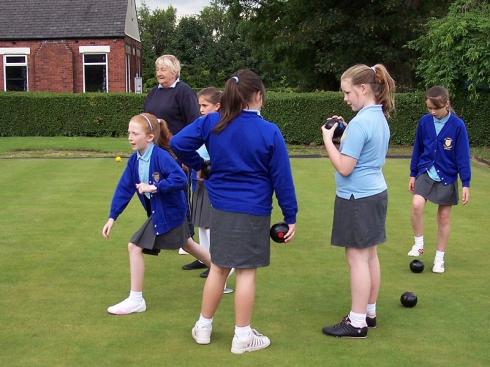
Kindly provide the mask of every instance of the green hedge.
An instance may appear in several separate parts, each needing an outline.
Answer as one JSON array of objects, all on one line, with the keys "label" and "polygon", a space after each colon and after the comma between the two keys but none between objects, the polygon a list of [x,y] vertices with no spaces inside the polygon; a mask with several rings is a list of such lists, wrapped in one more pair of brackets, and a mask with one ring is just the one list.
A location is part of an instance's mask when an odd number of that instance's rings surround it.
[{"label": "green hedge", "polygon": [[[0,93],[0,136],[125,136],[127,129],[127,124],[130,117],[141,112],[145,96],[134,94],[100,94],[96,93],[78,94],[17,93]],[[348,120],[353,116],[353,112],[343,101],[341,93],[337,92],[305,93],[284,93],[270,92],[267,96],[267,102],[262,113],[266,118],[278,124],[287,142],[294,144],[321,144],[320,127],[325,117],[335,114],[341,115]],[[389,122],[391,131],[391,143],[397,145],[412,145],[417,121],[426,111],[422,93],[403,93],[396,95],[396,110]],[[476,102],[463,98],[455,102],[455,109],[466,122],[472,145],[479,146],[490,146],[490,94],[480,96]]]}]

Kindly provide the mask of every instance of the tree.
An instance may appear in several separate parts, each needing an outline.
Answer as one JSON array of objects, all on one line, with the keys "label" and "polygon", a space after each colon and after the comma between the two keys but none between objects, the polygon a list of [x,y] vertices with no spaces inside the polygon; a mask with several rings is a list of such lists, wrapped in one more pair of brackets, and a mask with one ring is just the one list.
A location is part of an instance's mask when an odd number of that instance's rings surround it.
[{"label": "tree", "polygon": [[221,0],[222,3],[230,7],[230,11],[248,21],[247,34],[253,43],[254,55],[261,60],[263,69],[273,75],[279,75],[289,86],[297,86],[301,89],[337,89],[339,77],[343,70],[356,63],[365,63],[370,65],[380,62],[384,63],[393,74],[399,83],[411,86],[414,80],[413,67],[413,57],[408,49],[403,47],[407,42],[420,36],[422,26],[430,16],[445,15],[450,0],[427,1],[413,0],[393,0],[377,1],[351,0],[347,1],[321,0],[304,1],[300,0]]},{"label": "tree", "polygon": [[138,9],[138,20],[140,31],[140,35],[142,43],[142,76],[146,86],[155,85],[154,72],[155,68],[154,63],[157,57],[163,54],[171,53],[170,45],[172,36],[176,25],[176,9],[170,6],[166,9],[158,9],[151,12],[144,2]]},{"label": "tree", "polygon": [[427,24],[427,33],[410,43],[410,47],[419,53],[420,57],[416,68],[417,74],[421,79],[424,87],[436,85],[444,85],[454,94],[461,94],[467,89],[471,97],[476,97],[479,87],[488,88],[490,84],[490,7],[489,1],[469,0],[457,0],[450,7],[446,18],[430,20]]}]

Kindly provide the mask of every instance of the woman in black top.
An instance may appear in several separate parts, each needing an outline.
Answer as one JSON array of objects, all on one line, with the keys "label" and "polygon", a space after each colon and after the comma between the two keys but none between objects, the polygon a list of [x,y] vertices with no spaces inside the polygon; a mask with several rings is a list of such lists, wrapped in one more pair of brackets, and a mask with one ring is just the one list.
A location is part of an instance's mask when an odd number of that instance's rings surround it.
[{"label": "woman in black top", "polygon": [[178,59],[172,55],[163,55],[156,59],[155,64],[155,73],[158,83],[148,94],[144,104],[144,112],[150,113],[154,115],[158,118],[163,119],[167,122],[170,132],[175,135],[184,127],[192,122],[200,116],[198,100],[195,92],[184,82],[179,80],[181,67]]}]

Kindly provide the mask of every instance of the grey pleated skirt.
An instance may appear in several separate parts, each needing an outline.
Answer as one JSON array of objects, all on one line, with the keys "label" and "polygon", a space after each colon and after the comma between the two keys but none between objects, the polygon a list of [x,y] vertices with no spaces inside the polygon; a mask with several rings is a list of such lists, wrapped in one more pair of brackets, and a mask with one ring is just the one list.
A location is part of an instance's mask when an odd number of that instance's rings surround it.
[{"label": "grey pleated skirt", "polygon": [[144,223],[133,235],[130,240],[130,242],[143,249],[143,253],[157,256],[162,249],[170,250],[177,249],[184,245],[189,237],[188,223],[186,220],[180,225],[161,235],[156,235],[154,231],[154,226],[151,216]]},{"label": "grey pleated skirt", "polygon": [[209,200],[208,194],[204,182],[198,181],[196,185],[195,189],[192,195],[192,213],[191,220],[194,225],[195,226],[203,228],[210,228],[211,224],[211,204]]},{"label": "grey pleated skirt", "polygon": [[415,182],[414,193],[419,195],[432,202],[439,205],[458,205],[458,190],[457,181],[449,185],[445,185],[440,182],[432,180],[427,173],[423,173],[416,178]]},{"label": "grey pleated skirt", "polygon": [[268,266],[270,262],[270,242],[269,238],[270,222],[270,216],[257,216],[246,214],[221,211],[213,208],[210,231],[210,247],[211,261],[218,266],[228,268],[255,268]]},{"label": "grey pleated skirt", "polygon": [[344,199],[336,196],[335,200],[331,244],[335,246],[357,248],[361,249],[371,247],[386,241],[386,234],[385,227],[388,198],[386,190],[378,194],[363,198],[355,199],[352,197],[349,199]]}]

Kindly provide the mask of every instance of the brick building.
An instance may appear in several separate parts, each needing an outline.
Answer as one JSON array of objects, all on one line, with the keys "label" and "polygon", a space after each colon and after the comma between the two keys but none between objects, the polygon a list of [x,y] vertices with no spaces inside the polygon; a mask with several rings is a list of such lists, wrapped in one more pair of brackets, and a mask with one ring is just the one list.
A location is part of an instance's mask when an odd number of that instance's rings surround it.
[{"label": "brick building", "polygon": [[113,92],[130,92],[135,90],[134,77],[141,75],[141,44],[137,20],[135,0],[0,0],[0,91],[88,92],[92,91]]}]

